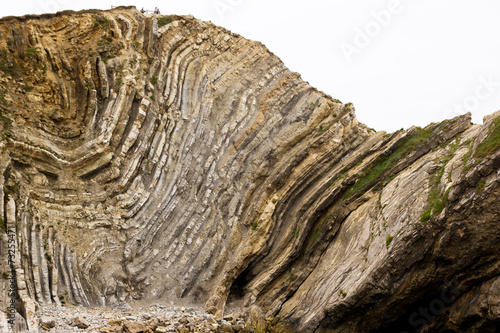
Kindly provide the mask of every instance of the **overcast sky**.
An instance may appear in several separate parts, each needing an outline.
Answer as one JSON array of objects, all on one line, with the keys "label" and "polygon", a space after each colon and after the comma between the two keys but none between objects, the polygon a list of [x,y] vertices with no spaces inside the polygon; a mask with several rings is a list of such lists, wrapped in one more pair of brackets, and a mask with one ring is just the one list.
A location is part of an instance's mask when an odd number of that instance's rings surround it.
[{"label": "overcast sky", "polygon": [[0,16],[37,14],[68,9],[76,10],[93,8],[108,9],[113,5],[133,5],[151,10],[157,5],[163,14],[191,14],[198,18],[211,21],[247,38],[260,41],[284,61],[287,67],[300,73],[303,79],[324,92],[344,102],[353,102],[360,121],[377,130],[392,131],[414,125],[422,126],[471,111],[474,123],[482,123],[482,117],[500,109],[500,0],[418,0],[307,0],[196,0],[128,1],[124,2],[101,0],[27,0],[29,1],[4,1],[0,7]]}]

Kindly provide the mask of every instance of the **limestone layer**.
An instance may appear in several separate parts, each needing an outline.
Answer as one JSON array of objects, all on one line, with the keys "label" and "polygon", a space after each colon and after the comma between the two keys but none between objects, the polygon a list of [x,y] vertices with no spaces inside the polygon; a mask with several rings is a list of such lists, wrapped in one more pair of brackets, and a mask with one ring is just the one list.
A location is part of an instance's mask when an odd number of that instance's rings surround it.
[{"label": "limestone layer", "polygon": [[[11,299],[9,292],[11,279],[17,287],[17,314],[33,332],[37,329],[37,307],[52,303],[118,307],[166,301],[181,304],[203,304],[207,311],[222,316],[226,305],[248,309],[258,330],[280,332],[390,332],[425,330],[436,332],[494,332],[500,325],[499,131],[500,113],[486,117],[483,125],[471,125],[470,114],[430,126],[387,133],[374,131],[356,120],[352,103],[345,104],[311,87],[261,44],[188,16],[144,16],[133,8],[122,7],[108,11],[65,12],[49,15],[0,19],[0,215],[1,219],[0,258],[2,270],[0,306],[5,311]],[[14,278],[8,263],[9,239],[15,239]]]}]

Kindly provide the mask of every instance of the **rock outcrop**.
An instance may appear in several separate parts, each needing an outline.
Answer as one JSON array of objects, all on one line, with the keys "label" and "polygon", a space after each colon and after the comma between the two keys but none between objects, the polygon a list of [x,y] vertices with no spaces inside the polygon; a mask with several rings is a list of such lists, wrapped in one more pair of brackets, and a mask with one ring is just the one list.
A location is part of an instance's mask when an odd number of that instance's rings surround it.
[{"label": "rock outcrop", "polygon": [[412,128],[389,134],[374,131],[356,120],[352,103],[344,104],[311,87],[261,44],[188,16],[144,16],[133,8],[120,7],[109,11],[64,12],[49,15],[1,18],[0,22],[0,215],[1,219],[0,258],[2,274],[0,305],[5,312],[14,300],[17,324],[36,332],[39,308],[49,304],[116,307],[167,301],[182,304],[204,305],[207,311],[221,317],[227,305],[248,310],[257,329],[278,332],[494,332],[500,325],[500,281],[499,152],[500,112],[487,117],[482,125],[472,125],[469,114],[422,128]]}]

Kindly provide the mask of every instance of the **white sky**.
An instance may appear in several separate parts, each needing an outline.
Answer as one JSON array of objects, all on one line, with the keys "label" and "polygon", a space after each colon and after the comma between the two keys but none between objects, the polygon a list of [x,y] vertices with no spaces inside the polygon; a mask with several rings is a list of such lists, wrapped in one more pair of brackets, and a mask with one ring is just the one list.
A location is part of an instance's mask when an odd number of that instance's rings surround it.
[{"label": "white sky", "polygon": [[75,10],[94,8],[108,9],[113,5],[133,5],[151,10],[157,5],[163,14],[191,14],[198,18],[211,21],[245,37],[262,42],[292,70],[299,72],[304,80],[335,98],[354,103],[358,120],[377,130],[392,131],[414,125],[422,126],[471,111],[474,123],[482,123],[482,117],[500,109],[500,1],[496,0],[362,0],[156,0],[121,0],[126,2],[99,0],[28,0],[24,1],[4,1],[0,6],[0,16],[34,14],[70,9]]}]

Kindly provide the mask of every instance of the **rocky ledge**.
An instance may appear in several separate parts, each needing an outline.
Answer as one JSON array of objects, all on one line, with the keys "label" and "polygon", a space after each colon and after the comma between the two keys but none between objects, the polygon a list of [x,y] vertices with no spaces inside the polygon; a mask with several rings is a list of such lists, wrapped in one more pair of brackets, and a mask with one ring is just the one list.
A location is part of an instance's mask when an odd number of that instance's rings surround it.
[{"label": "rocky ledge", "polygon": [[[188,16],[144,16],[134,8],[122,7],[107,11],[94,10],[0,19],[0,266],[3,270],[0,285],[1,328],[6,329],[11,315],[19,330],[39,331],[49,308],[64,314],[68,306],[109,309],[124,308],[133,314],[142,302],[197,308],[215,316],[195,321],[200,329],[212,319],[221,327],[229,308],[249,314],[249,325],[259,332],[496,332],[500,324],[500,221],[499,214],[500,112],[485,118],[482,125],[472,125],[468,114],[422,128],[413,127],[390,134],[376,131],[356,121],[354,105],[336,100],[308,85],[261,44]],[[151,322],[139,316],[149,330],[176,324],[162,314]],[[117,327],[126,331],[125,318]]]}]

